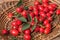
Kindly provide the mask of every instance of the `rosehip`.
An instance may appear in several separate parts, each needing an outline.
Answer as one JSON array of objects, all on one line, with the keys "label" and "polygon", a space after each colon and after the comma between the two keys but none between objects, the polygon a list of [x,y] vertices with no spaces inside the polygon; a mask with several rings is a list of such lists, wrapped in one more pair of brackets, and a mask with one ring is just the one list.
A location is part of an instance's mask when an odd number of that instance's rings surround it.
[{"label": "rosehip", "polygon": [[30,6],[29,9],[30,10],[32,11],[33,10],[33,6]]},{"label": "rosehip", "polygon": [[39,27],[38,25],[35,30],[35,32],[38,32],[40,28]]},{"label": "rosehip", "polygon": [[15,29],[11,29],[10,32],[11,35],[16,36],[18,35],[18,31]]},{"label": "rosehip", "polygon": [[31,25],[34,25],[36,23],[33,21],[32,20]]},{"label": "rosehip", "polygon": [[27,15],[22,16],[25,18],[27,18]]},{"label": "rosehip", "polygon": [[20,8],[16,8],[16,12],[21,13],[23,9],[19,7]]},{"label": "rosehip", "polygon": [[53,14],[53,11],[49,11],[50,14]]},{"label": "rosehip", "polygon": [[43,12],[41,12],[39,13],[41,17],[46,17],[46,14]]},{"label": "rosehip", "polygon": [[34,11],[34,13],[37,17],[38,15],[38,11]]},{"label": "rosehip", "polygon": [[18,26],[22,24],[22,21],[18,20],[16,20],[16,23]]},{"label": "rosehip", "polygon": [[44,28],[40,28],[39,32],[40,30],[40,33],[44,33]]},{"label": "rosehip", "polygon": [[14,13],[9,12],[11,13],[8,13],[8,17],[11,18],[12,18],[13,14]]},{"label": "rosehip", "polygon": [[18,29],[19,26],[12,26],[12,29]]},{"label": "rosehip", "polygon": [[45,8],[41,5],[38,6],[38,7],[40,11],[43,11],[44,9]]},{"label": "rosehip", "polygon": [[50,4],[55,8],[57,8],[57,5],[55,4]]},{"label": "rosehip", "polygon": [[50,1],[48,0],[42,0],[43,3],[48,3]]},{"label": "rosehip", "polygon": [[46,24],[46,28],[51,28],[51,24],[47,23],[49,24]]},{"label": "rosehip", "polygon": [[34,11],[38,11],[38,7],[37,9],[38,6],[35,6],[33,7]]},{"label": "rosehip", "polygon": [[35,1],[34,4],[36,6],[40,4],[40,2],[39,1]]},{"label": "rosehip", "polygon": [[60,10],[59,8],[56,12],[57,15],[60,15]]},{"label": "rosehip", "polygon": [[22,26],[19,26],[18,31],[21,32],[22,32]]},{"label": "rosehip", "polygon": [[3,35],[7,34],[9,32],[5,29],[3,29],[2,32]]},{"label": "rosehip", "polygon": [[34,21],[34,17],[33,16],[32,21]]},{"label": "rosehip", "polygon": [[48,6],[48,7],[50,11],[54,11],[56,9],[51,5]]},{"label": "rosehip", "polygon": [[14,22],[11,22],[12,27],[13,26],[17,26],[17,25],[16,21],[12,21]]},{"label": "rosehip", "polygon": [[45,34],[49,34],[51,30],[52,29],[46,28],[44,31]]},{"label": "rosehip", "polygon": [[44,17],[40,17],[39,20],[40,22],[44,21]]},{"label": "rosehip", "polygon": [[33,12],[30,12],[30,16],[33,18],[35,16]]},{"label": "rosehip", "polygon": [[25,9],[22,13],[22,17],[23,15],[26,19],[27,15],[27,11]]},{"label": "rosehip", "polygon": [[45,25],[49,23],[49,20],[44,20],[43,24]]},{"label": "rosehip", "polygon": [[48,19],[51,23],[53,19],[52,18],[52,17],[48,17]]},{"label": "rosehip", "polygon": [[27,15],[27,11],[25,9],[22,13],[22,15]]},{"label": "rosehip", "polygon": [[50,13],[45,14],[48,16],[46,17],[51,17],[52,14]]},{"label": "rosehip", "polygon": [[24,40],[31,40],[31,36],[29,35],[24,35]]},{"label": "rosehip", "polygon": [[48,3],[43,3],[44,8],[45,7],[48,7]]},{"label": "rosehip", "polygon": [[29,35],[30,35],[31,31],[28,29],[24,31],[24,34]]},{"label": "rosehip", "polygon": [[44,9],[44,13],[45,11],[46,13],[50,11],[49,10],[48,7],[45,7]]}]

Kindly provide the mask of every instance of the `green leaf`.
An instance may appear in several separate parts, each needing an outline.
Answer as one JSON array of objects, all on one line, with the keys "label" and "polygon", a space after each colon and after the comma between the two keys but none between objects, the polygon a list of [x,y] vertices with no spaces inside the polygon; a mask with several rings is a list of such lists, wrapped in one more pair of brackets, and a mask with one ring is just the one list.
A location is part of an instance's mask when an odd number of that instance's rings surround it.
[{"label": "green leaf", "polygon": [[31,22],[32,21],[32,17],[28,14],[28,20]]},{"label": "green leaf", "polygon": [[24,1],[20,0],[19,1],[17,5],[18,8],[20,6],[24,3],[22,2]]},{"label": "green leaf", "polygon": [[29,23],[25,23],[24,25],[23,23],[22,31],[27,29],[30,28],[30,24]]},{"label": "green leaf", "polygon": [[17,38],[16,37],[12,37],[12,40],[17,40]]},{"label": "green leaf", "polygon": [[25,6],[24,9],[27,10],[28,10],[28,6]]},{"label": "green leaf", "polygon": [[19,17],[21,18],[17,18],[23,22],[27,22],[27,19],[23,17]]},{"label": "green leaf", "polygon": [[17,13],[13,14],[17,17],[21,17],[21,14]]},{"label": "green leaf", "polygon": [[38,22],[38,21],[36,17],[34,19],[35,24],[36,23]]},{"label": "green leaf", "polygon": [[36,24],[32,26],[32,32],[35,30],[36,26]]}]

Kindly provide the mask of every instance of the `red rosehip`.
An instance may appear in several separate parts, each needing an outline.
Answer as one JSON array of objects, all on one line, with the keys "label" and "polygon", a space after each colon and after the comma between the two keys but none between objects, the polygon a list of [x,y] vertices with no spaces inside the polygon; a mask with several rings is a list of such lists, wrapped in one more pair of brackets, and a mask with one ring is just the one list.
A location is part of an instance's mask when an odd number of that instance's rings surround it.
[{"label": "red rosehip", "polygon": [[18,31],[15,29],[11,29],[10,32],[11,35],[16,36],[18,35]]},{"label": "red rosehip", "polygon": [[40,11],[43,11],[44,9],[45,8],[41,5],[38,6],[38,7]]},{"label": "red rosehip", "polygon": [[48,19],[51,23],[53,19],[52,18],[52,17],[48,17]]},{"label": "red rosehip", "polygon": [[48,3],[50,1],[48,0],[42,0],[43,3]]},{"label": "red rosehip", "polygon": [[44,13],[45,11],[46,13],[50,11],[49,10],[48,7],[45,7],[44,9]]},{"label": "red rosehip", "polygon": [[12,29],[18,29],[19,26],[12,26]]},{"label": "red rosehip", "polygon": [[14,22],[11,22],[12,27],[13,26],[17,26],[17,25],[16,21],[12,21]]},{"label": "red rosehip", "polygon": [[21,32],[22,32],[22,26],[19,26],[18,31]]},{"label": "red rosehip", "polygon": [[31,32],[30,29],[28,29],[24,31],[24,34],[29,35],[30,35]]},{"label": "red rosehip", "polygon": [[22,13],[22,16],[27,17],[27,11],[25,9]]},{"label": "red rosehip", "polygon": [[3,35],[7,34],[9,32],[5,29],[3,29],[2,32]]},{"label": "red rosehip", "polygon": [[14,13],[9,12],[8,15],[9,18],[12,18],[13,14]]},{"label": "red rosehip", "polygon": [[22,13],[22,15],[27,15],[27,11],[25,9]]},{"label": "red rosehip", "polygon": [[39,13],[41,17],[46,17],[46,14],[43,12],[41,12]]},{"label": "red rosehip", "polygon": [[25,18],[27,18],[27,15],[22,16]]},{"label": "red rosehip", "polygon": [[34,17],[33,16],[32,21],[34,21]]},{"label": "red rosehip", "polygon": [[45,25],[49,23],[49,20],[44,20],[43,24]]},{"label": "red rosehip", "polygon": [[43,3],[44,8],[45,7],[48,7],[48,3]]},{"label": "red rosehip", "polygon": [[26,18],[27,18],[27,11],[25,9],[22,13],[22,16]]},{"label": "red rosehip", "polygon": [[38,7],[37,9],[38,6],[35,6],[33,7],[34,11],[38,11]]},{"label": "red rosehip", "polygon": [[33,12],[30,12],[30,16],[33,18],[35,16]]},{"label": "red rosehip", "polygon": [[48,7],[50,11],[54,11],[56,9],[51,5],[48,6]]},{"label": "red rosehip", "polygon": [[22,21],[18,20],[16,20],[16,23],[18,26],[22,24]]},{"label": "red rosehip", "polygon": [[40,28],[39,32],[42,33],[44,33],[44,28]]},{"label": "red rosehip", "polygon": [[38,25],[35,29],[35,32],[38,32],[40,28],[39,27]]},{"label": "red rosehip", "polygon": [[19,7],[20,8],[16,8],[16,12],[21,13],[23,9]]},{"label": "red rosehip", "polygon": [[31,25],[34,25],[36,23],[33,21],[32,20]]},{"label": "red rosehip", "polygon": [[31,36],[29,35],[24,35],[24,40],[31,40]]},{"label": "red rosehip", "polygon": [[48,16],[46,17],[51,17],[52,14],[50,13],[45,14]]},{"label": "red rosehip", "polygon": [[44,17],[40,17],[39,20],[40,22],[44,21]]},{"label": "red rosehip", "polygon": [[33,6],[30,6],[29,9],[30,10],[32,11],[33,10]]},{"label": "red rosehip", "polygon": [[51,31],[51,29],[50,28],[46,28],[44,31],[45,34],[49,34]]},{"label": "red rosehip", "polygon": [[34,13],[37,17],[38,15],[38,11],[34,11]]},{"label": "red rosehip", "polygon": [[49,24],[46,24],[46,28],[51,28],[51,24],[47,23]]},{"label": "red rosehip", "polygon": [[40,4],[40,2],[39,1],[35,1],[34,4],[36,6]]},{"label": "red rosehip", "polygon": [[53,14],[53,11],[49,11],[50,14]]},{"label": "red rosehip", "polygon": [[60,15],[60,10],[59,8],[56,12],[57,15]]},{"label": "red rosehip", "polygon": [[55,8],[57,8],[57,5],[55,4],[50,4]]}]

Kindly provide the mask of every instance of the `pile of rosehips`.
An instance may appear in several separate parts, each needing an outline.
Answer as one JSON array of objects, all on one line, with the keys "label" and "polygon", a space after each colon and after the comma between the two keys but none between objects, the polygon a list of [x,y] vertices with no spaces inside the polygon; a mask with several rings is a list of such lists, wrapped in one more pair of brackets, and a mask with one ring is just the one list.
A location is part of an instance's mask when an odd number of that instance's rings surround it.
[{"label": "pile of rosehips", "polygon": [[[60,9],[57,9],[57,5],[53,3],[49,3],[49,0],[42,0],[42,3],[38,2],[40,1],[35,1],[34,4],[34,6],[30,6],[29,5],[28,10],[25,10],[23,6],[21,6],[17,8],[16,9],[17,14],[16,15],[18,14],[22,16],[19,17],[24,17],[25,20],[26,18],[27,22],[24,22],[22,20],[18,20],[20,19],[13,14],[14,13],[9,12],[8,16],[9,18],[13,18],[13,22],[12,20],[11,25],[12,26],[11,30],[9,30],[11,35],[16,36],[20,33],[24,33],[24,39],[27,40],[31,40],[31,33],[33,32],[37,32],[41,33],[48,34],[51,32],[52,26],[51,22],[53,21],[53,17],[51,17],[55,14],[60,15]],[[21,26],[25,23],[26,24],[27,23],[29,23],[30,27],[25,27],[25,30],[22,30],[23,26]],[[4,30],[3,28],[2,33],[3,34],[7,34],[8,32],[8,30]],[[28,18],[28,13],[30,16],[30,18]],[[12,17],[15,16],[14,18]],[[23,19],[24,18],[22,18],[22,19]],[[32,21],[29,21],[30,20]],[[25,25],[25,26],[26,26],[27,25]],[[32,32],[32,30],[33,30],[33,31]]]}]

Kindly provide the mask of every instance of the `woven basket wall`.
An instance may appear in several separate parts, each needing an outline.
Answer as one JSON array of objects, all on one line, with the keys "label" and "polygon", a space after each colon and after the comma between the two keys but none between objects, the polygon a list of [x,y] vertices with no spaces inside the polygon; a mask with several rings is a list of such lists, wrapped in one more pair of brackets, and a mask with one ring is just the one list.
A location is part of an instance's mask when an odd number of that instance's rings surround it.
[{"label": "woven basket wall", "polygon": [[[10,28],[10,24],[11,21],[9,20],[12,20],[8,18],[7,15],[8,12],[12,12],[15,13],[16,4],[17,4],[19,0],[5,0],[1,2],[0,5],[0,40],[11,40],[11,35],[9,35],[5,36],[1,35],[1,30],[5,29],[6,28]],[[53,24],[53,27],[55,27],[51,33],[47,35],[43,34],[43,35],[39,33],[34,33],[30,34],[32,35],[32,40],[51,40],[59,35],[60,35],[60,16],[56,16],[55,19],[52,24]],[[35,0],[23,0],[24,2],[23,6],[28,6],[33,5],[34,1]],[[56,3],[58,5],[58,9],[60,6],[60,1],[59,3],[60,0],[50,0],[51,3]],[[23,40],[23,34],[22,34],[18,36],[17,35],[18,40]],[[9,22],[9,21],[10,21],[10,22]]]}]

